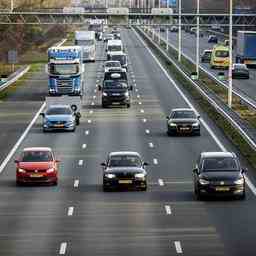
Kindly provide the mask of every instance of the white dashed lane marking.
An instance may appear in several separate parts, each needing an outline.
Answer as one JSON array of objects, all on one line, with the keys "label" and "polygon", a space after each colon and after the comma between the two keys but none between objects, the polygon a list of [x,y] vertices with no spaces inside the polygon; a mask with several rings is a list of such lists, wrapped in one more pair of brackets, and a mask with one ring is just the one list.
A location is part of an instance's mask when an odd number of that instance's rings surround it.
[{"label": "white dashed lane marking", "polygon": [[79,185],[79,180],[77,178],[74,182],[74,186],[76,189]]},{"label": "white dashed lane marking", "polygon": [[139,111],[142,113],[146,112],[142,109]]},{"label": "white dashed lane marking", "polygon": [[169,205],[165,205],[165,210],[167,215],[171,215],[172,214],[171,207]]},{"label": "white dashed lane marking", "polygon": [[150,148],[154,148],[154,144],[151,142],[148,144]]},{"label": "white dashed lane marking", "polygon": [[68,216],[72,216],[74,212],[74,207],[69,207],[68,210],[67,216],[68,214]]},{"label": "white dashed lane marking", "polygon": [[181,242],[179,241],[175,241],[174,243],[176,251],[178,254],[182,254],[183,252],[181,245]]},{"label": "white dashed lane marking", "polygon": [[160,186],[164,186],[164,181],[162,179],[158,179],[158,183]]},{"label": "white dashed lane marking", "polygon": [[89,130],[86,130],[85,133],[85,135],[89,135],[90,131],[89,133]]},{"label": "white dashed lane marking", "polygon": [[142,122],[145,123],[147,122],[147,119],[143,118],[145,119],[142,119]]},{"label": "white dashed lane marking", "polygon": [[59,253],[59,255],[65,255],[67,246],[67,244],[68,243],[65,242],[61,243]]},{"label": "white dashed lane marking", "polygon": [[83,144],[82,147],[82,149],[85,149],[87,146],[87,144]]},{"label": "white dashed lane marking", "polygon": [[153,161],[154,165],[158,165],[158,159],[154,158]]},{"label": "white dashed lane marking", "polygon": [[78,163],[79,166],[82,166],[84,162],[83,160],[79,160]]},{"label": "white dashed lane marking", "polygon": [[91,121],[89,118],[88,123],[92,123],[92,119]]}]

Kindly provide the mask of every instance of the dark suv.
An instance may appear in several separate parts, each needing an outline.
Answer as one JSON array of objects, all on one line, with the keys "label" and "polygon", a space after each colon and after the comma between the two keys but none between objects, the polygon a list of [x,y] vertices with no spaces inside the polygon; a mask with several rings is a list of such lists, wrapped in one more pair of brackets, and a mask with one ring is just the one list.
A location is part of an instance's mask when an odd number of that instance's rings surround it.
[{"label": "dark suv", "polygon": [[244,174],[245,170],[241,168],[239,160],[234,153],[226,152],[202,152],[199,157],[196,164],[196,168],[193,170],[194,178],[194,188],[196,197],[200,199],[203,197],[212,195],[215,196],[232,196],[237,197],[241,199],[245,199],[245,179]]},{"label": "dark suv", "polygon": [[129,108],[131,103],[131,96],[130,92],[133,88],[134,87],[128,85],[127,75],[126,72],[122,71],[119,72],[116,71],[112,72],[106,72],[104,77],[103,84],[103,85],[98,87],[101,92],[102,90],[102,107],[104,108],[110,105],[118,104],[119,105],[126,105],[128,109]]}]

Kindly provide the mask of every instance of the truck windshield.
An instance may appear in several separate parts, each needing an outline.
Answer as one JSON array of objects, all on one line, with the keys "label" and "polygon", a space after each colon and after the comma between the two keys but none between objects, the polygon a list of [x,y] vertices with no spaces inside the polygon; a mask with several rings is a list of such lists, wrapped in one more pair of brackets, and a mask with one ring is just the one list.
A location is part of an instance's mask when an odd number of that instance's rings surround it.
[{"label": "truck windshield", "polygon": [[64,75],[77,74],[79,72],[79,68],[78,64],[51,64],[50,69],[50,73],[56,75]]},{"label": "truck windshield", "polygon": [[111,51],[109,52],[114,51],[122,51],[122,49],[121,45],[109,45],[108,47],[108,51]]},{"label": "truck windshield", "polygon": [[215,55],[216,57],[225,58],[229,57],[229,51],[223,50],[217,50],[215,53]]},{"label": "truck windshield", "polygon": [[94,44],[94,40],[76,40],[76,45],[81,46],[93,46]]}]

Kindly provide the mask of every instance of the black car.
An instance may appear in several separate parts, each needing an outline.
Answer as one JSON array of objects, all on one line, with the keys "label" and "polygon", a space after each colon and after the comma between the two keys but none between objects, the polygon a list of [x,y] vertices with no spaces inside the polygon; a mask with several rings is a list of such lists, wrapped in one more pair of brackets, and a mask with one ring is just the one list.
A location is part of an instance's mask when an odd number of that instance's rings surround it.
[{"label": "black car", "polygon": [[238,157],[234,153],[226,152],[203,152],[197,160],[196,167],[193,171],[194,177],[194,189],[196,197],[199,199],[206,196],[234,196],[244,200],[245,196],[245,184],[244,169],[241,168]]},{"label": "black car", "polygon": [[203,54],[201,56],[201,62],[204,63],[210,63],[211,60],[212,50],[204,50]]},{"label": "black car", "polygon": [[216,43],[217,44],[218,43],[218,39],[217,36],[213,35],[210,35],[208,38],[208,43]]},{"label": "black car", "polygon": [[103,191],[107,191],[118,188],[132,188],[145,191],[147,190],[147,173],[145,168],[148,164],[143,161],[140,155],[136,152],[126,152],[111,152],[108,156],[106,162],[102,163],[103,169]]},{"label": "black car", "polygon": [[118,104],[119,105],[126,105],[128,109],[129,108],[131,103],[131,96],[130,91],[132,91],[133,87],[128,85],[127,74],[124,70],[122,71],[106,72],[104,76],[104,78],[103,85],[98,87],[99,91],[102,91],[102,107],[104,108],[110,105]]},{"label": "black car", "polygon": [[183,134],[200,135],[200,116],[192,109],[181,108],[177,109],[173,109],[170,114],[171,115],[167,116],[167,134],[170,135],[180,134],[181,135]]},{"label": "black car", "polygon": [[235,63],[237,64],[233,64],[232,71],[232,78],[235,79],[249,79],[250,77],[249,70],[246,65],[247,64],[243,64]]}]

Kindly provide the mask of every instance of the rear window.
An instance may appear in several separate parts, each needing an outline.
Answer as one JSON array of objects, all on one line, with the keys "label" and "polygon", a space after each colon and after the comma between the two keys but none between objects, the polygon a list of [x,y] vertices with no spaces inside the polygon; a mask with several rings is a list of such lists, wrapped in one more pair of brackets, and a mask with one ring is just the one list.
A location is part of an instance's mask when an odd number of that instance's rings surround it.
[{"label": "rear window", "polygon": [[229,51],[223,50],[217,50],[215,53],[215,57],[225,58],[229,57]]},{"label": "rear window", "polygon": [[216,158],[212,158],[204,159],[203,162],[203,170],[204,172],[219,171],[238,171],[239,169],[238,163],[237,162],[234,158],[228,157],[218,157]]},{"label": "rear window", "polygon": [[47,151],[25,151],[24,153],[23,151],[21,158],[21,162],[46,162],[53,161],[53,157],[51,152]]}]

